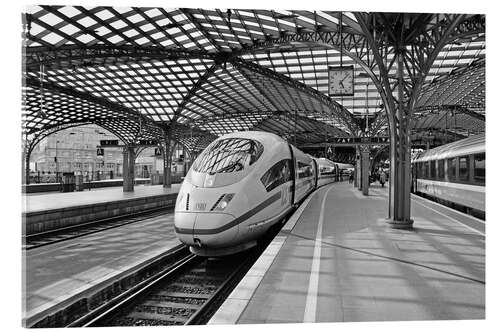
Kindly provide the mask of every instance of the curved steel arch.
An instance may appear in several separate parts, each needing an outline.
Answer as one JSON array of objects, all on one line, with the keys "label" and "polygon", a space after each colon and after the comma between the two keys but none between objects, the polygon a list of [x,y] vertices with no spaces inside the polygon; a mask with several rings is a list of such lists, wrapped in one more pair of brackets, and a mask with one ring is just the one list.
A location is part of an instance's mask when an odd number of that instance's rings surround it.
[{"label": "curved steel arch", "polygon": [[[155,122],[136,111],[127,107],[99,97],[94,96],[89,93],[78,91],[72,88],[63,87],[51,82],[43,82],[43,88],[68,96],[77,98],[94,104],[113,112],[117,112],[118,115],[123,115],[122,121],[130,122],[139,126],[137,133],[129,133],[137,139],[142,135],[141,130],[145,129],[147,134],[161,141],[161,128]],[[78,122],[84,121],[95,122],[96,124],[109,127],[111,122],[121,120],[117,117],[112,118],[79,120]],[[26,80],[26,86],[36,88],[40,88],[42,84],[39,80],[29,77]],[[134,140],[123,136],[123,141],[127,143],[133,143]],[[147,127],[141,127],[142,124]],[[33,130],[38,132],[38,129]],[[54,124],[56,127],[58,124]]]}]

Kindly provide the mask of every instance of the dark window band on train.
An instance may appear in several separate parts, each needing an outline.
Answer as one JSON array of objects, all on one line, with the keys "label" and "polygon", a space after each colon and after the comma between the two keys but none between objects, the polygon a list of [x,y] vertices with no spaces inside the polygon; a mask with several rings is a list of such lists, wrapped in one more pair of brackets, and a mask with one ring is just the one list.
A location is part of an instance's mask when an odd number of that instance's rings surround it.
[{"label": "dark window band on train", "polygon": [[456,169],[457,165],[456,158],[449,158],[447,161],[447,172],[448,180],[451,181],[455,181],[456,179]]},{"label": "dark window band on train", "polygon": [[273,166],[261,177],[261,181],[265,188],[267,192],[271,191],[278,186],[291,180],[292,180],[291,171],[291,163],[292,163],[290,159],[285,159],[278,162]]},{"label": "dark window band on train", "polygon": [[463,156],[459,157],[459,180],[464,181],[468,181],[469,179],[469,157],[467,156]]},{"label": "dark window band on train", "polygon": [[217,141],[203,152],[203,155],[199,157],[193,166],[194,171],[213,174],[218,173],[227,173],[240,171],[256,162],[262,154],[263,150],[263,145],[258,141],[242,138],[231,138]]},{"label": "dark window band on train", "polygon": [[435,179],[436,177],[436,161],[434,160],[430,162],[430,171],[429,178],[431,179]]},{"label": "dark window band on train", "polygon": [[305,163],[299,162],[298,163],[298,179],[305,178],[312,176],[313,174],[311,165]]},{"label": "dark window band on train", "polygon": [[445,180],[445,173],[444,164],[444,160],[438,160],[438,175],[437,173],[438,180],[443,181]]},{"label": "dark window band on train", "polygon": [[485,184],[485,153],[456,157],[445,159],[422,162],[418,162],[415,164],[416,170],[416,175],[418,179],[422,179],[442,181],[483,185]]},{"label": "dark window band on train", "polygon": [[475,154],[474,157],[474,180],[480,183],[484,183],[485,181],[485,153],[480,153],[482,154]]}]

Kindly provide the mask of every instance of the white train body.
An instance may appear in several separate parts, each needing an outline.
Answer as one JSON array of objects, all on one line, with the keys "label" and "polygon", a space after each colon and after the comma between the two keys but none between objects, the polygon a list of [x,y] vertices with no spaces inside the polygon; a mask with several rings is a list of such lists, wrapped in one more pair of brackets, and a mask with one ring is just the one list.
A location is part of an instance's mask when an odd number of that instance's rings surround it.
[{"label": "white train body", "polygon": [[446,201],[453,204],[459,205],[467,209],[472,209],[484,213],[485,209],[485,136],[483,134],[474,136],[432,149],[422,154],[412,161],[413,173],[414,190],[430,197]]},{"label": "white train body", "polygon": [[310,193],[317,185],[317,165],[313,158],[290,145],[277,135],[265,132],[246,131],[229,134],[216,139],[199,156],[187,174],[178,194],[175,211],[175,230],[179,239],[190,247],[191,252],[204,256],[219,256],[239,252],[256,245],[259,238],[273,225],[281,221],[293,206]]},{"label": "white train body", "polygon": [[316,159],[318,166],[319,175],[318,176],[318,181],[317,185],[322,186],[331,183],[335,181],[335,177],[338,172],[338,165],[330,160],[329,160],[325,158],[318,158],[320,159]]}]

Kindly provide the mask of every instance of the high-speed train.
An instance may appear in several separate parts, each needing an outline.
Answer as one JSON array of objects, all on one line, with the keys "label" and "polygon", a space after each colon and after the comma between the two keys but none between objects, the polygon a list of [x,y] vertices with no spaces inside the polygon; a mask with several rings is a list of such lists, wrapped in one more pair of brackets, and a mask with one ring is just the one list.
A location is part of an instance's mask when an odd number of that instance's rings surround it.
[{"label": "high-speed train", "polygon": [[190,246],[190,252],[203,256],[222,256],[242,251],[256,245],[258,240],[273,225],[281,221],[291,209],[317,187],[334,181],[334,173],[330,173],[333,162],[323,159],[315,159],[289,144],[279,136],[267,132],[247,131],[233,133],[220,137],[210,144],[198,157],[187,174],[178,194],[175,210],[175,232],[180,241]]},{"label": "high-speed train", "polygon": [[474,135],[474,136],[435,148],[425,152],[412,160],[412,170],[413,190],[417,193],[484,219],[485,209],[485,138],[484,134]]}]

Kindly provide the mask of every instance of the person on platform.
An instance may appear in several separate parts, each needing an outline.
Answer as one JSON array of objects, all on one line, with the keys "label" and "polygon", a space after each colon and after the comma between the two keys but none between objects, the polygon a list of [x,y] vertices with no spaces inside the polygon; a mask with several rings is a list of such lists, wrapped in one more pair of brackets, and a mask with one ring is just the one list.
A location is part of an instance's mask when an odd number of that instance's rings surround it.
[{"label": "person on platform", "polygon": [[379,180],[382,187],[384,187],[384,185],[386,181],[386,175],[384,171],[382,170],[381,169],[380,176]]},{"label": "person on platform", "polygon": [[354,173],[352,172],[350,172],[349,179],[349,184],[353,183],[354,179]]}]

